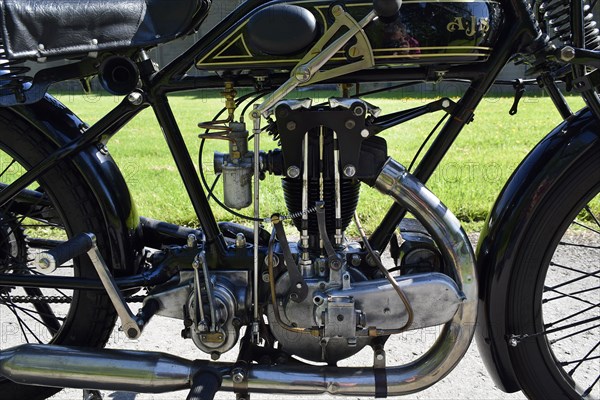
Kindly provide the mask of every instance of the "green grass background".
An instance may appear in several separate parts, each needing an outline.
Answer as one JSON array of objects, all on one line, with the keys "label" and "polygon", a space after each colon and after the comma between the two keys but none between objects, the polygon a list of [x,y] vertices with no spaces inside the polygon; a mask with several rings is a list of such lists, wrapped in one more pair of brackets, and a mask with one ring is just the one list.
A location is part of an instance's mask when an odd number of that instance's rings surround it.
[{"label": "green grass background", "polygon": [[[517,116],[507,114],[513,103],[512,97],[485,98],[475,114],[475,120],[463,131],[427,186],[451,209],[469,230],[479,230],[504,183],[522,159],[561,119],[548,97],[525,97],[521,102]],[[184,225],[198,225],[194,213],[162,134],[151,109],[146,109],[109,141],[109,149],[122,170],[141,214],[146,216]],[[224,104],[215,92],[197,92],[173,96],[169,100],[176,116],[193,160],[198,168],[199,122],[211,120]],[[387,139],[389,155],[405,165],[408,165],[422,141],[442,115],[438,112],[403,124],[380,134]],[[121,101],[119,97],[95,94],[89,95],[57,94],[57,97],[88,123],[93,123]],[[359,211],[364,226],[370,231],[378,224],[391,204],[389,200],[363,184]],[[419,96],[403,93],[388,93],[368,98],[369,102],[381,108],[384,113],[420,106],[432,101],[431,96]],[[261,191],[262,216],[267,216],[275,212],[286,213],[279,177],[267,176]],[[205,147],[203,162],[209,182],[213,181],[212,151],[226,151],[227,143],[222,141],[209,141]],[[215,205],[216,219],[240,221]],[[325,100],[331,93],[310,92],[299,95],[316,98],[316,102]],[[264,133],[261,139],[263,149],[273,148],[276,144]],[[568,98],[574,109],[582,108],[583,102],[576,97]],[[217,196],[221,196],[222,190],[220,182],[216,190]],[[250,216],[251,208],[242,211]]]}]

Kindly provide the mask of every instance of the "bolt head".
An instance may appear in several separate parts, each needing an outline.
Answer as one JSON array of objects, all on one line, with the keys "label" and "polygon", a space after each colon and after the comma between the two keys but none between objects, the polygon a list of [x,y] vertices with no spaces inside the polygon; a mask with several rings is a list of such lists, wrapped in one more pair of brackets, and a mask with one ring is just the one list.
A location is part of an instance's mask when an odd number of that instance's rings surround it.
[{"label": "bolt head", "polygon": [[364,114],[365,110],[364,108],[358,105],[353,108],[353,114],[356,116],[362,116]]},{"label": "bolt head", "polygon": [[378,361],[382,361],[384,360],[384,356],[383,353],[379,352],[376,354],[376,358]]},{"label": "bolt head", "polygon": [[138,334],[138,331],[134,328],[128,328],[127,330],[127,334],[128,338],[137,338]]},{"label": "bolt head", "polygon": [[187,246],[190,248],[194,248],[197,246],[198,242],[198,241],[195,235],[193,234],[189,234],[187,238]]},{"label": "bolt head", "polygon": [[237,233],[236,238],[235,244],[236,248],[245,248],[246,246],[246,238],[244,234],[240,232],[241,233]]},{"label": "bolt head", "polygon": [[574,59],[576,55],[575,50],[572,46],[566,46],[561,49],[560,53],[560,57],[562,61],[568,62]]},{"label": "bolt head", "polygon": [[345,176],[350,178],[356,175],[356,167],[353,165],[349,164],[344,167],[343,172]]},{"label": "bolt head", "polygon": [[264,272],[262,275],[262,281],[265,283],[269,283],[270,279],[269,273],[268,272]]},{"label": "bolt head", "polygon": [[129,94],[127,98],[129,102],[133,105],[138,106],[142,104],[143,102],[143,97],[141,93],[137,92],[133,92]]},{"label": "bolt head", "polygon": [[306,82],[310,80],[312,75],[309,69],[305,66],[300,66],[302,67],[297,68],[294,74],[294,76],[298,81],[302,83]]},{"label": "bolt head", "polygon": [[335,260],[331,260],[330,264],[330,268],[334,270],[338,270],[342,267],[341,262],[339,259],[333,259]]},{"label": "bolt head", "polygon": [[233,382],[237,384],[239,384],[243,382],[244,380],[244,375],[241,373],[235,373],[232,378]]},{"label": "bolt head", "polygon": [[363,129],[361,132],[361,137],[366,138],[369,136],[369,131],[367,129]]},{"label": "bolt head", "polygon": [[38,266],[42,269],[47,269],[50,267],[51,263],[47,258],[41,258],[38,262]]},{"label": "bolt head", "polygon": [[341,5],[337,5],[332,8],[332,14],[335,16],[339,16],[343,14],[344,10],[342,6]]},{"label": "bolt head", "polygon": [[286,127],[289,131],[293,131],[295,130],[297,126],[296,122],[293,121],[289,121],[286,125]]},{"label": "bolt head", "polygon": [[300,168],[297,166],[290,166],[287,170],[287,176],[293,179],[298,178],[300,175]]},{"label": "bolt head", "polygon": [[356,122],[354,120],[350,119],[345,122],[345,127],[350,130],[356,127]]}]

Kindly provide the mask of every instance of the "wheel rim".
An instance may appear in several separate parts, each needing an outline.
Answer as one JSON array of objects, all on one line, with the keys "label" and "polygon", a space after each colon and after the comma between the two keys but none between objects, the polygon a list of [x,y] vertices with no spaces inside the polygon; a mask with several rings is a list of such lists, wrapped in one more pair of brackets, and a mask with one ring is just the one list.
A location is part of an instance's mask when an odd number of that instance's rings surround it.
[{"label": "wheel rim", "polygon": [[[36,269],[32,262],[34,254],[53,247],[68,238],[62,220],[48,195],[35,182],[23,192],[0,209],[0,275],[7,274],[44,275]],[[71,290],[27,288],[0,286],[0,315],[2,323],[0,350],[24,343],[44,343],[55,342],[61,337],[62,329],[69,321],[71,299],[76,294]],[[17,160],[7,153],[0,151],[0,165],[5,166],[0,171],[0,186],[5,187],[24,173],[25,169]],[[61,276],[77,276],[76,269],[71,262],[56,269],[52,275]]]},{"label": "wheel rim", "polygon": [[541,301],[542,317],[537,332],[542,332],[554,363],[563,379],[583,398],[600,398],[600,194],[597,195],[583,207],[559,241],[551,260],[544,280]]}]

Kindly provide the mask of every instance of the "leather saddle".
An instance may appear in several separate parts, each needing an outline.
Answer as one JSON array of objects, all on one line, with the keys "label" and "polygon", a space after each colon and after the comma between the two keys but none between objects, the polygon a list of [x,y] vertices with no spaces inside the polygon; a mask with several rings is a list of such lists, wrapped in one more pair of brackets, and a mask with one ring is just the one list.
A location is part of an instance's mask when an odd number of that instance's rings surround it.
[{"label": "leather saddle", "polygon": [[193,32],[207,15],[211,0],[11,0],[0,0],[2,39],[5,52],[4,57],[12,60],[25,59],[41,60],[74,57],[106,51],[130,48],[148,48]]}]

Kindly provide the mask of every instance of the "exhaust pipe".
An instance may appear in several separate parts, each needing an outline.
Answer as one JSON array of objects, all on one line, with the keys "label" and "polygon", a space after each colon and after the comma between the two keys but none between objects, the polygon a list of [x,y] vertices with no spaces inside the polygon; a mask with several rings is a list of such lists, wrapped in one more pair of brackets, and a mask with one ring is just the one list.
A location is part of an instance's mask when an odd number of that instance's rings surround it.
[{"label": "exhaust pipe", "polygon": [[126,391],[156,393],[167,392],[190,388],[192,378],[199,366],[188,360],[163,353],[122,350],[102,350],[50,345],[26,344],[0,352],[0,375],[15,382],[30,385],[86,389]]},{"label": "exhaust pipe", "polygon": [[94,350],[48,345],[24,345],[0,352],[0,375],[16,382],[33,385],[157,393],[190,388],[193,376],[202,371],[218,371],[223,377],[222,390],[264,393],[313,394],[329,394],[353,396],[395,396],[413,393],[429,387],[447,375],[459,362],[470,345],[476,322],[477,288],[473,252],[469,241],[458,221],[436,197],[398,163],[389,158],[373,186],[380,191],[389,195],[415,215],[433,236],[446,261],[453,270],[456,282],[465,297],[451,321],[446,323],[437,341],[427,353],[410,364],[382,369],[349,367],[268,366],[250,365],[244,369],[229,363],[200,363],[161,353],[118,350]]}]

